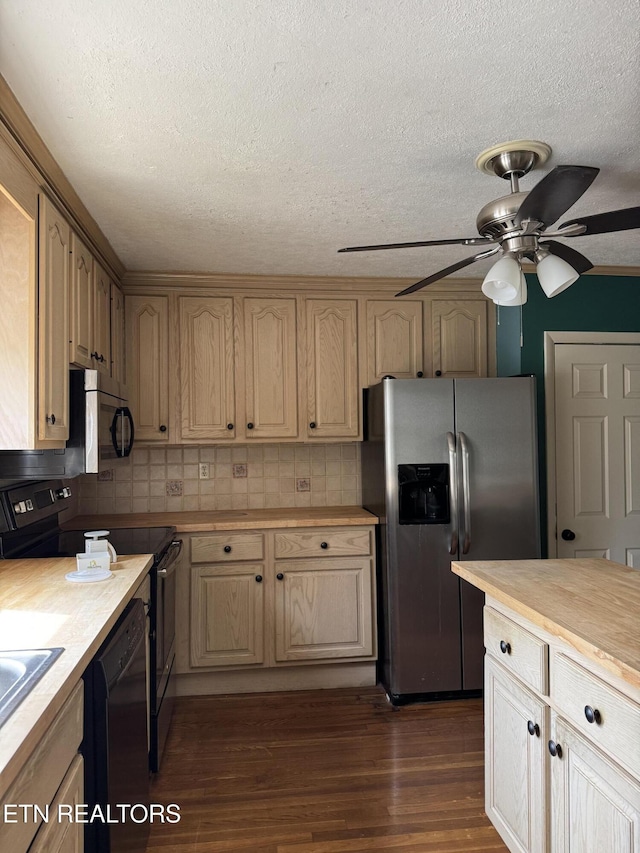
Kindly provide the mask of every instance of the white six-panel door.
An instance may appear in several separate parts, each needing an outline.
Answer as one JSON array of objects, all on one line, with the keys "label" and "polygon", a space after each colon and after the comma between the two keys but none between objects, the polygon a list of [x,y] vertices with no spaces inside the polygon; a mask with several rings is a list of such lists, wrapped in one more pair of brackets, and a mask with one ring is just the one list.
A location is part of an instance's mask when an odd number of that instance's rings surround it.
[{"label": "white six-panel door", "polygon": [[555,485],[557,508],[557,556],[561,558],[586,557],[604,557],[640,569],[640,345],[555,344]]}]

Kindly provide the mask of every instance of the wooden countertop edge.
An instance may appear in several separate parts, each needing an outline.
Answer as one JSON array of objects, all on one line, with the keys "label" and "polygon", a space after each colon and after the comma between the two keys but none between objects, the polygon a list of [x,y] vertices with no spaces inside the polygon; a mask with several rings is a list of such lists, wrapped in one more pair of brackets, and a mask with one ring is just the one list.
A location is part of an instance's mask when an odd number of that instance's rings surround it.
[{"label": "wooden countertop edge", "polygon": [[289,508],[264,509],[241,511],[204,511],[92,515],[78,515],[62,524],[65,529],[92,528],[98,527],[126,528],[141,526],[175,526],[178,533],[187,533],[226,530],[279,529],[285,528],[378,525],[378,517],[361,507],[327,507],[305,508]]},{"label": "wooden countertop edge", "polygon": [[567,625],[547,616],[539,610],[526,604],[520,599],[508,593],[485,578],[481,578],[471,570],[465,569],[464,564],[452,562],[450,570],[513,611],[554,636],[565,641],[575,649],[634,687],[640,690],[640,671],[612,654],[605,651]]},{"label": "wooden countertop edge", "polygon": [[[66,646],[62,655],[38,682],[0,729],[0,735],[9,738],[13,734],[17,743],[11,755],[0,768],[0,801],[1,803],[31,755],[52,724],[55,718],[71,694],[87,666],[111,631],[133,594],[144,579],[153,561],[153,555],[148,555],[116,605],[65,675],[61,677],[62,668],[55,667],[71,649]],[[24,717],[36,718],[30,723],[24,723]],[[19,737],[20,725],[27,730]],[[52,647],[61,643],[51,643]]]}]

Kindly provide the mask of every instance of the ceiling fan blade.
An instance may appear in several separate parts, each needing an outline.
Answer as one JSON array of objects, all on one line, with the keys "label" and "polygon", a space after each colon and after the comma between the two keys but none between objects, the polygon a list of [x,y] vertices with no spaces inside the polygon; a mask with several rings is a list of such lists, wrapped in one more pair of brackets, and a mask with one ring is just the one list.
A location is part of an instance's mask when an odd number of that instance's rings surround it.
[{"label": "ceiling fan blade", "polygon": [[499,245],[491,250],[480,253],[457,262],[408,287],[395,295],[398,297],[412,293],[450,274],[479,260],[494,254],[500,250]]},{"label": "ceiling fan blade", "polygon": [[483,237],[474,237],[470,238],[448,239],[443,240],[423,241],[375,245],[350,247],[339,249],[337,253],[377,250],[393,249],[415,247],[450,245],[484,245],[494,242],[492,239]]},{"label": "ceiling fan blade", "polygon": [[545,228],[551,225],[581,197],[599,173],[599,169],[594,167],[576,166],[556,166],[530,191],[520,207],[514,221],[519,226],[524,220],[534,220],[543,224]]},{"label": "ceiling fan blade", "polygon": [[583,255],[570,247],[556,241],[550,240],[539,243],[540,245],[547,246],[550,252],[565,261],[580,274],[592,269],[594,265]]},{"label": "ceiling fan blade", "polygon": [[640,228],[640,207],[634,207],[607,212],[569,221],[561,224],[560,229],[573,225],[582,225],[586,227],[584,234],[606,233]]}]

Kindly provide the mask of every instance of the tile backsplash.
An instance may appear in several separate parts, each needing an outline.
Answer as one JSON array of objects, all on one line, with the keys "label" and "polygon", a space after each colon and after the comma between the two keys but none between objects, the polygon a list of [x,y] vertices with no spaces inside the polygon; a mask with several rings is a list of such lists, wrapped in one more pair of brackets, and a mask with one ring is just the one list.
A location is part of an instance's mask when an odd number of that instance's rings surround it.
[{"label": "tile backsplash", "polygon": [[[136,447],[127,463],[100,475],[84,475],[78,478],[78,514],[213,510],[304,506],[360,505],[361,501],[360,443],[309,445],[276,444],[243,446],[173,447],[160,448]],[[202,472],[209,478],[201,479]]]}]

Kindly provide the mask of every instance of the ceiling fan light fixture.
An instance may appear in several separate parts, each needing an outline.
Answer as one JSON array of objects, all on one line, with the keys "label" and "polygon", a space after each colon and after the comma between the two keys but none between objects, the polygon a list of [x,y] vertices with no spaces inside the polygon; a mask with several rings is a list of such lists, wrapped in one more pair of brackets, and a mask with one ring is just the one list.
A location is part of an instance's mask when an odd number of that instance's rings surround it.
[{"label": "ceiling fan light fixture", "polygon": [[493,300],[496,305],[503,307],[521,306],[527,302],[527,285],[524,273],[521,270],[520,275],[520,280],[517,294],[512,300]]},{"label": "ceiling fan light fixture", "polygon": [[579,273],[569,264],[557,255],[537,252],[536,257],[537,265],[536,270],[540,286],[547,297],[551,298],[561,293],[573,284],[579,277]]},{"label": "ceiling fan light fixture", "polygon": [[504,256],[488,272],[482,284],[481,289],[485,296],[494,301],[504,303],[517,298],[521,285],[521,269],[517,260],[511,256]]}]

